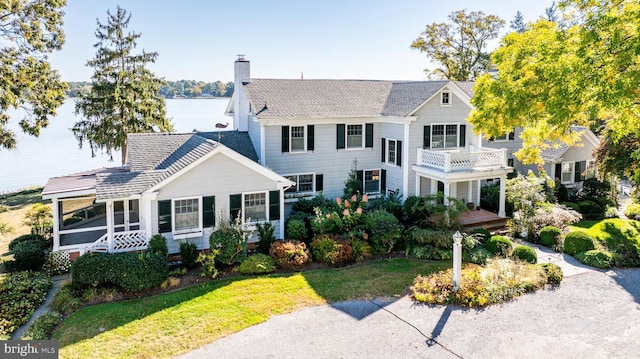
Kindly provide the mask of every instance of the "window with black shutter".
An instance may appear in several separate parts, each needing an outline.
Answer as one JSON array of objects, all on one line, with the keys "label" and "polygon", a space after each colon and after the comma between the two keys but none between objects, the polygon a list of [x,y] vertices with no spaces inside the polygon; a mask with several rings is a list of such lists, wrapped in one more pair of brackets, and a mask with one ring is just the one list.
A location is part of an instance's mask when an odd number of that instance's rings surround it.
[{"label": "window with black shutter", "polygon": [[337,124],[336,131],[336,149],[344,149],[345,147],[345,125],[343,124]]},{"label": "window with black shutter", "polygon": [[459,142],[459,147],[465,147],[466,145],[466,125],[460,125]]},{"label": "window with black shutter", "polygon": [[396,148],[396,165],[399,167],[403,166],[402,165],[402,141],[397,141]]},{"label": "window with black shutter", "polygon": [[314,125],[307,125],[307,150],[309,151],[313,151],[314,149]]},{"label": "window with black shutter", "polygon": [[240,194],[232,194],[234,195],[230,195],[230,218],[228,218],[232,221],[235,221],[238,217],[240,213],[242,210],[242,195]]},{"label": "window with black shutter", "polygon": [[424,126],[423,131],[423,147],[424,149],[428,149],[431,148],[431,126]]},{"label": "window with black shutter", "polygon": [[282,135],[281,150],[284,154],[284,152],[289,152],[289,126],[282,126],[281,131]]},{"label": "window with black shutter", "polygon": [[215,227],[215,196],[204,196],[203,199],[203,227]]},{"label": "window with black shutter", "polygon": [[269,194],[269,220],[276,220],[280,219],[280,191],[276,190],[277,191],[270,191]]},{"label": "window with black shutter", "polygon": [[162,200],[158,202],[158,224],[159,228],[158,229],[159,233],[168,233],[172,232],[172,224],[171,217],[172,219],[171,204],[171,200]]},{"label": "window with black shutter", "polygon": [[365,147],[370,148],[374,147],[373,146],[374,139],[373,135],[374,125],[372,124],[365,124]]},{"label": "window with black shutter", "polygon": [[381,161],[382,163],[386,162],[386,140],[387,139],[383,138],[381,140]]},{"label": "window with black shutter", "polygon": [[324,191],[323,190],[323,175],[321,174],[317,174],[315,178],[316,179],[315,188],[316,192]]}]

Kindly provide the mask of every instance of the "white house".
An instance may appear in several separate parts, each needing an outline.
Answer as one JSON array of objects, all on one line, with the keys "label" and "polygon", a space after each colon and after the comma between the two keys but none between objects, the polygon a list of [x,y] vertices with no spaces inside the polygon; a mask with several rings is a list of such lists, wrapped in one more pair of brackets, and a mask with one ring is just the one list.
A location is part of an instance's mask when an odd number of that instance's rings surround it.
[{"label": "white house", "polygon": [[425,196],[440,191],[448,197],[454,197],[479,206],[481,181],[489,179],[501,179],[499,216],[504,217],[504,180],[512,168],[507,166],[507,150],[483,147],[481,137],[474,134],[472,126],[466,120],[472,107],[470,103],[472,83],[447,81],[380,81],[358,80],[262,79],[250,78],[250,62],[241,56],[235,63],[235,82],[234,93],[226,112],[234,118],[234,126],[239,131],[248,133],[260,163],[298,184],[287,191],[285,201],[291,202],[302,196],[313,196],[321,192],[328,197],[341,196],[349,172],[355,160],[365,193],[377,195],[396,190],[405,198],[409,195]]},{"label": "white house", "polygon": [[43,190],[43,199],[52,199],[54,220],[53,251],[69,251],[72,258],[88,251],[104,251],[113,252],[145,249],[152,235],[159,233],[167,237],[169,253],[177,253],[180,241],[192,241],[201,250],[209,247],[208,237],[217,224],[236,217],[240,212],[247,226],[269,221],[275,227],[277,238],[284,234],[284,192],[295,183],[256,163],[257,157],[247,134],[231,131],[221,133],[207,132],[176,134],[129,134],[125,167],[106,168],[50,179]]}]

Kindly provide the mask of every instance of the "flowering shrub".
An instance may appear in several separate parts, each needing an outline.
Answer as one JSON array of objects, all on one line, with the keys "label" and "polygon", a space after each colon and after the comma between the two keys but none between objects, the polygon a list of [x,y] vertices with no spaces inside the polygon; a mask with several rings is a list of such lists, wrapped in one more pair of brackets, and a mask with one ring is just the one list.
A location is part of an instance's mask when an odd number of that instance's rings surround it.
[{"label": "flowering shrub", "polygon": [[395,216],[388,212],[381,210],[377,210],[368,214],[370,224],[371,232],[370,242],[375,253],[389,253],[393,250],[396,242],[402,237],[403,227]]},{"label": "flowering shrub", "polygon": [[351,246],[350,242],[345,240],[338,236],[333,236],[324,234],[315,237],[311,244],[311,251],[314,258],[323,263],[334,266],[340,266],[353,263],[356,259]]},{"label": "flowering shrub", "polygon": [[310,255],[305,243],[304,242],[289,240],[291,241],[276,241],[272,243],[269,254],[274,260],[277,266],[284,269],[298,269],[305,265],[311,261]]},{"label": "flowering shrub", "polygon": [[19,272],[15,273],[0,275],[0,336],[6,336],[14,332],[17,328],[26,323],[41,303],[46,299],[46,295],[52,283],[49,277],[46,277],[34,272]]},{"label": "flowering shrub", "polygon": [[368,197],[366,194],[361,196],[355,194],[349,199],[343,199],[337,196],[336,201],[338,206],[337,210],[326,213],[320,208],[315,209],[316,215],[311,224],[314,235],[325,234],[346,234],[352,232],[360,232],[363,238],[367,239],[365,234],[367,229],[366,223],[363,214],[368,202]]}]

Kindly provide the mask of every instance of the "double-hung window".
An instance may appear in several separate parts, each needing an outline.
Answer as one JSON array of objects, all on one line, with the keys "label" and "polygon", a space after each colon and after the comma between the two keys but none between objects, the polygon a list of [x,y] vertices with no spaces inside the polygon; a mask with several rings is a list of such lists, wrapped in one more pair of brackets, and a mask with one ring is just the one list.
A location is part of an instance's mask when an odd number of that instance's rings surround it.
[{"label": "double-hung window", "polygon": [[387,163],[394,165],[396,164],[396,160],[397,150],[396,145],[397,147],[397,141],[395,140],[388,140],[387,145],[388,149],[387,154]]},{"label": "double-hung window", "polygon": [[291,187],[284,192],[289,193],[307,193],[314,192],[314,174],[299,174],[297,175],[292,175],[284,176],[288,179],[296,183],[296,185]]},{"label": "double-hung window", "polygon": [[291,140],[290,144],[291,148],[291,152],[305,152],[305,126],[290,126],[291,135],[290,136]]},{"label": "double-hung window", "polygon": [[441,94],[441,106],[451,106],[451,92],[449,91],[442,91]]},{"label": "double-hung window", "polygon": [[442,124],[438,125],[432,125],[431,144],[431,148],[454,148],[459,146],[458,141],[458,124]]},{"label": "double-hung window", "polygon": [[575,162],[564,162],[562,163],[561,172],[561,183],[572,183],[574,182],[575,174],[574,175],[575,167]]},{"label": "double-hung window", "polygon": [[262,222],[266,220],[267,216],[266,192],[259,192],[257,193],[249,193],[244,195],[244,209],[245,221],[252,222]]},{"label": "double-hung window", "polygon": [[197,237],[203,235],[203,228],[211,228],[215,226],[215,196],[199,197],[179,198],[168,200],[162,200],[158,201],[158,229],[159,233],[172,233],[175,240],[179,239]]},{"label": "double-hung window", "polygon": [[374,170],[364,170],[364,176],[363,187],[365,193],[376,193],[380,192],[380,172],[379,168]]},{"label": "double-hung window", "polygon": [[347,133],[346,137],[347,141],[347,148],[363,148],[363,126],[359,124],[357,125],[347,125],[347,130],[346,128]]},{"label": "double-hung window", "polygon": [[202,229],[200,210],[201,205],[200,198],[189,198],[185,199],[177,199],[173,200],[174,219],[173,223],[174,225],[173,232],[179,234],[185,233],[200,232]]}]

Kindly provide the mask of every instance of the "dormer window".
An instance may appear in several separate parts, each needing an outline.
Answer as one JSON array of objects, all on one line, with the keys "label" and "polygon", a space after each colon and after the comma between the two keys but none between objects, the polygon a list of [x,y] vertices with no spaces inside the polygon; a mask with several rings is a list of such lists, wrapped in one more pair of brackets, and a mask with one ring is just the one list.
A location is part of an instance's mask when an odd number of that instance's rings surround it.
[{"label": "dormer window", "polygon": [[441,96],[441,106],[451,106],[451,95],[450,91],[442,91]]}]

